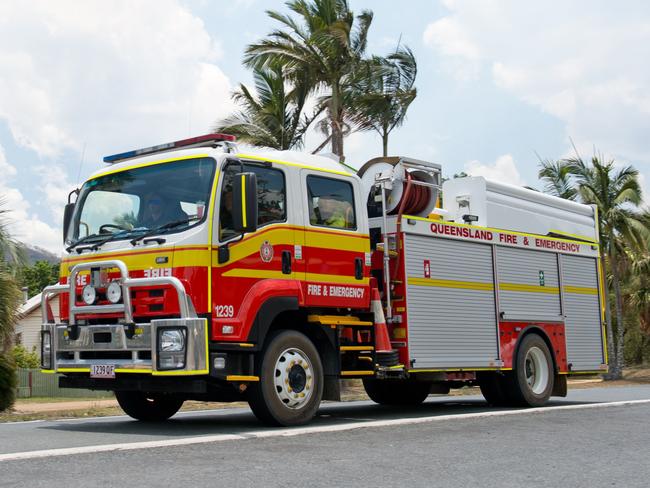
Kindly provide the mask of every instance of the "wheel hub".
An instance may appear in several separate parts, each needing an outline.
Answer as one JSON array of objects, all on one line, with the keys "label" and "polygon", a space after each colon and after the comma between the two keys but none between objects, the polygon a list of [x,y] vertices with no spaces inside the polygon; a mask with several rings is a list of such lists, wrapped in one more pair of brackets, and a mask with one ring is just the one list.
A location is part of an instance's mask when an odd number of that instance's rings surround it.
[{"label": "wheel hub", "polygon": [[291,348],[285,350],[279,355],[274,368],[274,385],[279,399],[289,408],[298,409],[305,405],[311,397],[313,389],[313,368],[308,356],[302,350],[295,348]]},{"label": "wheel hub", "polygon": [[540,348],[536,347],[532,347],[527,353],[525,359],[524,370],[527,383],[532,392],[538,395],[543,393],[547,388],[549,380],[549,366],[546,356]]}]

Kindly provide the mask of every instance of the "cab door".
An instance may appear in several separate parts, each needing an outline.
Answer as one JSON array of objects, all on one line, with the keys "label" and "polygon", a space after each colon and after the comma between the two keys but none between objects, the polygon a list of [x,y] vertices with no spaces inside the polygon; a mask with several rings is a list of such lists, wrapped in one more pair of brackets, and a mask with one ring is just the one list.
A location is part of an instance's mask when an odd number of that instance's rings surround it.
[{"label": "cab door", "polygon": [[300,185],[302,192],[304,227],[304,244],[302,251],[305,269],[304,293],[306,304],[310,306],[343,308],[367,308],[369,304],[369,268],[370,251],[367,222],[357,180],[352,177],[336,174],[304,169],[301,173]]},{"label": "cab door", "polygon": [[[252,321],[250,314],[255,312],[260,304],[255,301],[261,298],[262,292],[255,292],[261,281],[272,279],[295,279],[293,257],[295,240],[294,231],[288,223],[293,213],[288,204],[290,194],[288,172],[281,166],[265,162],[251,161],[235,162],[226,162],[220,175],[214,212],[212,266],[212,284],[213,340],[245,340]],[[232,200],[232,178],[243,170],[245,172],[254,172],[257,177],[258,216],[257,231],[241,236],[232,229],[231,209],[238,203]]]}]

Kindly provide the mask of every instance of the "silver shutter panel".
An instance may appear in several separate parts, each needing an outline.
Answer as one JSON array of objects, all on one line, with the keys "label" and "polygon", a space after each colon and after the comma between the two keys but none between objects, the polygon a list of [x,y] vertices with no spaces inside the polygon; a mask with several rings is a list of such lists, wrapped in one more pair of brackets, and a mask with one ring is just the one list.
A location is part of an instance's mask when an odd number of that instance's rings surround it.
[{"label": "silver shutter panel", "polygon": [[562,255],[562,259],[565,311],[566,316],[565,329],[568,362],[572,364],[572,371],[597,370],[604,361],[602,346],[602,334],[601,309],[598,288],[597,258],[592,258],[566,255]]},{"label": "silver shutter panel", "polygon": [[[493,284],[492,253],[490,245],[440,238],[405,235],[408,327],[410,355],[414,368],[494,367],[498,357],[496,317]],[[430,260],[430,279],[424,279],[424,260]]]}]

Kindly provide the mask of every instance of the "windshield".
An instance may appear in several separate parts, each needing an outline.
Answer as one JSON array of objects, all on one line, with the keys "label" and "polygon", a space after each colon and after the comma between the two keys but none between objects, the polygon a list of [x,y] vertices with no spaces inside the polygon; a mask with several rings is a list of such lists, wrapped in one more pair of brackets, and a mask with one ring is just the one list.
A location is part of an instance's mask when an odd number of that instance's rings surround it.
[{"label": "windshield", "polygon": [[89,180],[82,187],[75,210],[74,217],[67,236],[68,243],[90,236],[97,235],[97,239],[103,239],[113,234],[118,238],[124,238],[169,224],[186,221],[186,225],[173,225],[160,233],[168,233],[177,232],[199,223],[205,219],[216,162],[211,158],[196,158],[132,169],[110,174]]}]

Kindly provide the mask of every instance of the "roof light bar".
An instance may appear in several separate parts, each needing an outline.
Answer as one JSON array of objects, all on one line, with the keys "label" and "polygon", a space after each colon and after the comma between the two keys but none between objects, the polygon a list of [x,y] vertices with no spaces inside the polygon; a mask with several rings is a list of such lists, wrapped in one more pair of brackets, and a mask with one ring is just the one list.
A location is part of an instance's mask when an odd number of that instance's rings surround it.
[{"label": "roof light bar", "polygon": [[227,134],[213,133],[177,141],[144,148],[121,153],[104,157],[103,160],[106,163],[114,163],[139,156],[160,152],[173,149],[196,147],[205,146],[215,142],[235,142],[237,137]]}]

